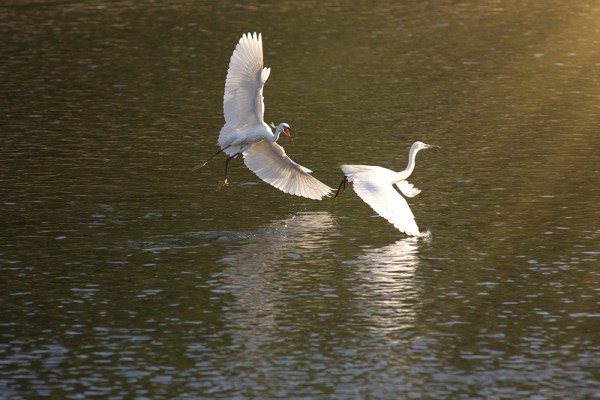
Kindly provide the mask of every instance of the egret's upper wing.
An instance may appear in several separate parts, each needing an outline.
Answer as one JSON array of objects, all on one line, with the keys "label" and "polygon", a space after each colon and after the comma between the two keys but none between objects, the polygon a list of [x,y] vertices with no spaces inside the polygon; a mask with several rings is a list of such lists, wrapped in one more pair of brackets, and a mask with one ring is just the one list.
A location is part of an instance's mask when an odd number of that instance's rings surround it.
[{"label": "egret's upper wing", "polygon": [[248,34],[243,35],[232,54],[226,79],[224,97],[224,116],[227,125],[234,129],[241,130],[263,121],[264,105],[262,93],[264,85],[268,78],[270,72],[270,68],[263,68],[263,62],[262,39],[261,34]]},{"label": "egret's upper wing", "polygon": [[300,165],[291,160],[286,154],[283,148],[275,142],[261,141],[252,145],[248,150],[244,152],[244,161],[248,168],[254,172],[257,176],[266,182],[286,193],[306,197],[312,199],[319,200],[330,193],[332,189],[315,178],[310,175],[311,170]]},{"label": "egret's upper wing", "polygon": [[360,198],[364,201],[376,212],[395,226],[400,231],[413,236],[419,236],[420,233],[413,214],[406,200],[395,190],[389,179],[383,179],[372,174],[360,174],[354,176],[353,185],[355,191]]}]

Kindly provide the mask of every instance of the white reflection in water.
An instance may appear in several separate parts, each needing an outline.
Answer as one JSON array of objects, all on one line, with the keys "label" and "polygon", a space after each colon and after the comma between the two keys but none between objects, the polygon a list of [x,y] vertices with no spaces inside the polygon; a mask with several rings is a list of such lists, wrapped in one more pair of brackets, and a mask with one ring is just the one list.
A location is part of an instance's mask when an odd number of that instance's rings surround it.
[{"label": "white reflection in water", "polygon": [[296,214],[286,219],[274,221],[250,235],[242,246],[236,248],[221,260],[234,267],[254,272],[264,268],[268,269],[283,259],[297,259],[305,257],[310,254],[311,258],[315,257],[314,252],[325,251],[325,244],[330,244],[329,236],[335,225],[335,219],[327,212],[305,212]]},{"label": "white reflection in water", "polygon": [[361,279],[364,283],[356,287],[357,297],[362,298],[364,302],[364,311],[371,321],[371,328],[381,331],[393,331],[406,328],[412,325],[416,314],[417,294],[414,277],[418,262],[418,238],[407,238],[381,248],[368,249],[359,257],[360,261],[358,271],[362,274]]},{"label": "white reflection in water", "polygon": [[226,316],[231,322],[233,331],[240,335],[246,349],[252,348],[253,342],[264,340],[270,337],[269,333],[274,328],[278,310],[275,306],[275,297],[282,298],[282,285],[297,282],[301,283],[303,279],[302,269],[320,260],[328,252],[332,244],[331,237],[336,225],[334,218],[327,212],[306,212],[296,214],[290,218],[273,221],[246,238],[242,244],[234,248],[221,260],[230,266],[222,272],[224,284],[220,289],[234,295],[235,301]]}]

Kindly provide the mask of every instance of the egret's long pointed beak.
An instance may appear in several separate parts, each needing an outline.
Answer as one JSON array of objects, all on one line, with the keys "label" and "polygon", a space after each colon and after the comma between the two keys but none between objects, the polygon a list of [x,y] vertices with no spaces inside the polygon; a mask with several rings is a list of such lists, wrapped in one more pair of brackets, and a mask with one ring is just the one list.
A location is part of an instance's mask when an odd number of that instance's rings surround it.
[{"label": "egret's long pointed beak", "polygon": [[298,135],[297,132],[290,127],[286,127],[283,132],[291,139],[292,143],[294,143],[294,140],[292,136],[292,133],[296,135],[296,136]]},{"label": "egret's long pointed beak", "polygon": [[426,148],[441,148],[441,146],[435,145],[426,144]]}]

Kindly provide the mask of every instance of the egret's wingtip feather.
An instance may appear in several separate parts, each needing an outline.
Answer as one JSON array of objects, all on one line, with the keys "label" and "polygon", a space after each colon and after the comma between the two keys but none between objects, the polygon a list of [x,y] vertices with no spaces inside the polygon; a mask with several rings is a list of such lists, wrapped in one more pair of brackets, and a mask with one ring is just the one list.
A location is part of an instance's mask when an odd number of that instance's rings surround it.
[{"label": "egret's wingtip feather", "polygon": [[273,142],[263,141],[253,144],[244,154],[244,161],[248,168],[256,174],[259,178],[280,190],[286,193],[308,198],[316,200],[320,200],[329,195],[333,190],[308,173],[308,169],[296,163],[287,156],[284,150],[281,146]]},{"label": "egret's wingtip feather", "polygon": [[271,71],[263,66],[263,55],[261,34],[249,32],[242,35],[231,56],[225,84],[223,100],[223,109],[225,124],[219,136],[219,143],[223,148],[236,140],[235,135],[240,132],[252,126],[263,124],[264,109],[263,88]]}]

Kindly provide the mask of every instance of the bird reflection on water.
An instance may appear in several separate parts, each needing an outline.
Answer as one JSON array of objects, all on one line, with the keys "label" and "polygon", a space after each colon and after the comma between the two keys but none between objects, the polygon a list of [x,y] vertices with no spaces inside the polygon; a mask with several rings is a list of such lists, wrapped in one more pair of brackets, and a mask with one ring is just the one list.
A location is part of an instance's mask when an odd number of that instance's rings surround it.
[{"label": "bird reflection on water", "polygon": [[361,284],[354,288],[357,298],[363,298],[363,313],[369,316],[371,329],[383,332],[394,331],[412,326],[417,310],[415,306],[418,302],[418,294],[415,283],[415,271],[419,264],[418,250],[419,242],[417,238],[409,237],[380,248],[367,248],[358,259],[356,272],[361,274]]},{"label": "bird reflection on water", "polygon": [[389,245],[379,248],[368,248],[358,259],[366,261],[365,267],[374,277],[376,281],[385,282],[393,281],[400,277],[404,277],[413,273],[418,261],[418,238],[409,237],[404,239],[399,240]]},{"label": "bird reflection on water", "polygon": [[[307,268],[312,269],[312,264],[326,256],[332,246],[331,236],[336,227],[336,220],[327,212],[302,212],[282,220],[275,220],[235,244],[221,261],[229,266],[220,273],[224,281],[221,289],[233,294],[235,299],[227,311],[227,318],[244,341],[244,347],[251,346],[253,341],[271,337],[270,333],[276,326],[275,320],[279,312],[286,308],[279,306],[284,296],[293,296],[293,292],[301,291],[304,280],[311,278]],[[286,288],[291,293],[285,294]]]},{"label": "bird reflection on water", "polygon": [[238,247],[222,259],[226,263],[237,267],[252,268],[253,273],[263,267],[267,268],[276,264],[283,258],[299,258],[315,251],[325,249],[330,240],[331,231],[335,229],[336,223],[331,214],[327,212],[300,212],[286,219],[273,221],[250,235],[242,246]]}]

